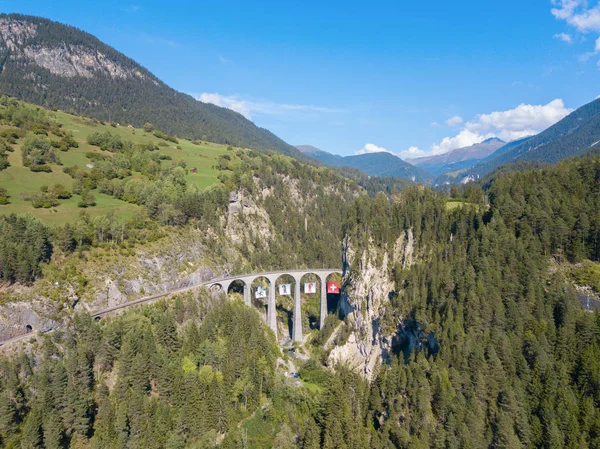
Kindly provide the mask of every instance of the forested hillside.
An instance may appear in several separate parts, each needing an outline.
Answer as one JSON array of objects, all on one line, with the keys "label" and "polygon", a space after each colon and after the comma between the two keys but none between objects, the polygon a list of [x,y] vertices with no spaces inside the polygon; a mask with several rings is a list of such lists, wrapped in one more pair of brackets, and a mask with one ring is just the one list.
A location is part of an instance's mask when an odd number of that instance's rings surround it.
[{"label": "forested hillside", "polygon": [[302,158],[302,153],[267,130],[258,127],[241,115],[228,109],[200,102],[188,95],[172,89],[134,61],[89,34],[75,28],[42,18],[15,14],[1,14],[0,19],[0,93],[47,107],[72,111],[102,120],[141,127],[148,121],[164,132],[184,138],[195,139],[260,150],[271,149]]},{"label": "forested hillside", "polygon": [[600,173],[600,159],[572,160],[547,169],[516,172],[497,177],[486,190],[491,206],[485,207],[483,193],[471,186],[466,193],[470,205],[449,209],[444,200],[428,190],[408,189],[395,199],[398,206],[375,201],[361,203],[346,228],[357,249],[367,248],[372,237],[380,251],[390,246],[405,229],[413,229],[420,256],[410,270],[397,265],[389,272],[395,282],[395,293],[379,322],[384,335],[402,335],[398,329],[419,328],[422,344],[414,346],[400,337],[394,340],[395,356],[374,381],[363,417],[366,429],[373,425],[372,447],[436,447],[600,447],[600,423],[598,369],[600,319],[580,308],[576,294],[560,267],[589,258],[599,262],[600,206],[597,192]]},{"label": "forested hillside", "polygon": [[[597,193],[600,174],[600,158],[565,161],[553,167],[500,174],[481,190],[474,186],[453,194],[460,207],[449,207],[448,198],[427,188],[411,187],[394,196],[391,202],[382,194],[371,200],[364,194],[347,204],[343,230],[356,253],[388,250],[408,228],[414,233],[414,263],[403,267],[400,263],[386,269],[395,285],[388,304],[378,312],[379,331],[391,337],[390,353],[370,383],[341,365],[323,366],[329,349],[322,347],[335,328],[352,327],[353,320],[331,323],[309,343],[314,358],[299,363],[300,383],[292,382],[273,364],[278,351],[264,334],[268,332],[251,308],[199,296],[156,305],[96,324],[80,315],[66,331],[48,335],[40,347],[2,361],[0,381],[0,430],[5,446],[18,441],[28,447],[93,447],[261,447],[346,448],[551,447],[600,448],[600,318],[581,309],[566,268],[582,260],[600,261],[600,200]],[[364,268],[356,257],[345,280],[349,285]],[[421,335],[419,345],[406,339],[408,327]],[[338,333],[337,343],[343,347],[345,339]]]}]

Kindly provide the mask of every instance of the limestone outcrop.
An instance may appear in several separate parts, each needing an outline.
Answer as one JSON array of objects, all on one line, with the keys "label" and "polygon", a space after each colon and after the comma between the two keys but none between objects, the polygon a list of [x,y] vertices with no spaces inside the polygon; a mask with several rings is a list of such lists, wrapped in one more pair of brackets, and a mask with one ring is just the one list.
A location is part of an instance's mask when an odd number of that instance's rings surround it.
[{"label": "limestone outcrop", "polygon": [[388,358],[391,350],[393,335],[383,335],[379,325],[381,318],[390,304],[390,298],[394,293],[395,284],[391,274],[395,264],[400,264],[403,268],[410,267],[414,258],[414,237],[411,229],[406,229],[396,241],[393,247],[383,251],[371,243],[359,253],[353,246],[353,242],[348,238],[344,241],[344,267],[358,267],[347,271],[344,280],[345,294],[342,300],[342,308],[353,331],[344,345],[333,348],[329,357],[329,365],[343,363],[354,368],[368,379],[372,379],[379,365]]}]

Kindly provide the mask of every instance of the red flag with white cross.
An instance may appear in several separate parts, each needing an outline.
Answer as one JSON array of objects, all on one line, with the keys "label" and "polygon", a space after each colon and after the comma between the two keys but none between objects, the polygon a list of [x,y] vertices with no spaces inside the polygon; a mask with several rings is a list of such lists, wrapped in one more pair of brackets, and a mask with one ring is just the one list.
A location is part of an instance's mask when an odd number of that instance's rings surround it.
[{"label": "red flag with white cross", "polygon": [[327,293],[332,294],[339,294],[340,292],[340,287],[339,283],[335,282],[329,282],[327,285]]}]

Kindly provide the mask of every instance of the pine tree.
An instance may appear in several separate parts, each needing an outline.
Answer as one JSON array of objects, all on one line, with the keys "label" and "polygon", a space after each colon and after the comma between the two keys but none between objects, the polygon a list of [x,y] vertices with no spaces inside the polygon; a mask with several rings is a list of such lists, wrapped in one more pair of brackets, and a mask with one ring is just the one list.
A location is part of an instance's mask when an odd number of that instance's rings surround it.
[{"label": "pine tree", "polygon": [[43,443],[42,420],[41,414],[34,407],[28,414],[23,424],[21,439],[21,449],[35,449],[44,447]]},{"label": "pine tree", "polygon": [[321,446],[320,430],[315,421],[311,416],[307,421],[307,422],[302,441],[302,449],[319,449]]}]

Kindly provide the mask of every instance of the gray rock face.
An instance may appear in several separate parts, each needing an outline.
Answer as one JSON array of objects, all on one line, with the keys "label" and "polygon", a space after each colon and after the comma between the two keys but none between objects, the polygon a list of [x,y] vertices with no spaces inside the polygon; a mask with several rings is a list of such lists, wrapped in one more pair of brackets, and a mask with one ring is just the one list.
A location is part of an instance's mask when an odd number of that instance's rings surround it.
[{"label": "gray rock face", "polygon": [[145,75],[138,70],[126,68],[111,59],[103,53],[83,46],[64,44],[50,47],[28,44],[29,40],[37,35],[37,25],[30,22],[5,18],[1,18],[0,23],[0,36],[5,46],[10,52],[10,58],[14,60],[21,60],[26,63],[33,63],[48,70],[53,74],[68,78],[79,76],[91,78],[96,74],[108,75],[114,79],[119,78],[123,79],[132,78],[146,79]]},{"label": "gray rock face", "polygon": [[[230,200],[227,219],[225,226],[227,234],[233,244],[238,245],[245,241],[247,245],[252,245],[255,236],[259,237],[260,241],[268,248],[273,234],[272,227],[268,214],[265,209],[259,206],[253,198],[243,191],[239,191],[230,193]],[[272,193],[266,189],[262,192],[261,196],[265,197]]]},{"label": "gray rock face", "polygon": [[50,48],[38,46],[33,46],[25,47],[22,52],[16,53],[14,57],[21,57],[35,63],[56,75],[69,78],[77,76],[82,76],[87,78],[91,78],[97,73],[107,74],[113,78],[123,78],[123,79],[135,77],[145,80],[145,76],[141,72],[134,70],[126,69],[119,64],[112,61],[99,51],[94,52],[85,47],[79,46],[70,46],[64,45]]},{"label": "gray rock face", "polygon": [[49,317],[54,311],[54,307],[45,305],[43,301],[35,301],[33,302],[21,302],[9,303],[0,307],[0,340],[3,340],[27,333],[33,330],[37,331],[44,332],[58,325],[58,323]]},{"label": "gray rock face", "polygon": [[37,26],[29,22],[17,20],[11,20],[4,18],[0,20],[0,35],[9,49],[14,50],[19,46],[23,45],[24,41],[36,35],[37,30]]},{"label": "gray rock face", "polygon": [[351,241],[347,239],[344,244],[345,267],[355,265],[355,259],[359,258],[358,270],[347,274],[344,283],[347,287],[345,297],[342,302],[342,307],[354,329],[346,343],[333,349],[329,357],[329,364],[343,363],[350,366],[370,380],[376,375],[377,368],[390,354],[393,336],[381,334],[379,322],[390,302],[390,297],[394,292],[395,285],[391,275],[393,266],[398,263],[407,268],[413,263],[414,241],[412,229],[408,229],[398,238],[393,247],[382,254],[371,245],[360,254],[357,254]]}]

